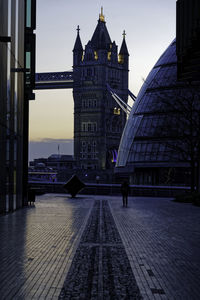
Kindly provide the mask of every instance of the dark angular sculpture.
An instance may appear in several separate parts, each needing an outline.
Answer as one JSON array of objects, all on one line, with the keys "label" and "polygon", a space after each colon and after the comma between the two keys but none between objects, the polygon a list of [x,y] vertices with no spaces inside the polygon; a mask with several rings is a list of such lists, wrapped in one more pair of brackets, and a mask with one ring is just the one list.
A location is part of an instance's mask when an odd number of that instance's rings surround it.
[{"label": "dark angular sculpture", "polygon": [[78,175],[73,175],[69,180],[64,186],[64,187],[71,195],[73,199],[79,191],[85,187],[85,184],[76,176]]}]

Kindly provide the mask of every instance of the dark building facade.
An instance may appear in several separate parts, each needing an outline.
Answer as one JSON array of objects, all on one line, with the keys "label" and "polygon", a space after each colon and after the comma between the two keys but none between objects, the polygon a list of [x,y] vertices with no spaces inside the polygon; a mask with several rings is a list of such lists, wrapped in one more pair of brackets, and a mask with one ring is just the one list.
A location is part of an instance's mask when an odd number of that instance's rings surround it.
[{"label": "dark building facade", "polygon": [[36,0],[22,0],[15,1],[7,0],[9,1],[0,0],[0,93],[0,184],[0,213],[12,211],[26,204],[27,200],[28,159],[28,117],[29,99],[34,98],[32,91],[34,87],[35,55],[35,36],[33,32],[35,28],[35,20]]},{"label": "dark building facade", "polygon": [[83,49],[79,33],[79,27],[73,51],[73,67],[74,85],[73,89],[74,105],[74,154],[78,169],[87,170],[113,170],[116,161],[119,144],[121,136],[126,120],[126,114],[120,108],[112,97],[110,93],[107,89],[107,84],[114,89],[123,101],[127,103],[128,97],[128,73],[129,55],[126,44],[124,32],[121,48],[118,54],[118,47],[114,41],[112,42],[107,29],[105,20],[102,10],[99,18],[98,23],[91,39]]},{"label": "dark building facade", "polygon": [[176,19],[177,24],[176,28],[177,50],[177,67],[178,65],[177,73],[178,79],[183,80],[191,81],[200,80],[200,0],[178,0],[177,3],[177,21]]}]

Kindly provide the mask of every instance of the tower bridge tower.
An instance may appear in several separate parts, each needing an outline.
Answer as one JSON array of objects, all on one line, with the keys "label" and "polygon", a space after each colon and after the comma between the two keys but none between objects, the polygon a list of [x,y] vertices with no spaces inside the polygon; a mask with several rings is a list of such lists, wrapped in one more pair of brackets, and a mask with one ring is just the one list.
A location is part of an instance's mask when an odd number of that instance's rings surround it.
[{"label": "tower bridge tower", "polygon": [[114,41],[112,42],[107,29],[104,15],[102,9],[99,18],[98,23],[92,37],[88,42],[84,50],[81,42],[78,25],[77,31],[77,35],[73,51],[73,71],[74,85],[73,89],[74,105],[74,154],[77,165],[80,169],[101,170],[113,169],[115,164],[118,149],[122,133],[126,120],[126,115],[116,103],[107,89],[107,83],[114,89],[123,101],[127,103],[128,97],[128,75],[129,55],[125,39],[125,31],[123,34],[123,40],[118,54],[118,47]]}]

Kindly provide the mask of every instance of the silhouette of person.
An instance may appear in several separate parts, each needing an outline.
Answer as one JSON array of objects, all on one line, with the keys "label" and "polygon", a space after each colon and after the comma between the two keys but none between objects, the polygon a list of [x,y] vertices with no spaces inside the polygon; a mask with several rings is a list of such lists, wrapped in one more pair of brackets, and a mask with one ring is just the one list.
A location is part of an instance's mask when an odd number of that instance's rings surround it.
[{"label": "silhouette of person", "polygon": [[96,178],[96,183],[99,184],[100,177],[97,175]]},{"label": "silhouette of person", "polygon": [[129,185],[127,181],[124,181],[121,186],[121,190],[123,201],[123,207],[127,207],[128,203],[128,196],[130,189]]}]

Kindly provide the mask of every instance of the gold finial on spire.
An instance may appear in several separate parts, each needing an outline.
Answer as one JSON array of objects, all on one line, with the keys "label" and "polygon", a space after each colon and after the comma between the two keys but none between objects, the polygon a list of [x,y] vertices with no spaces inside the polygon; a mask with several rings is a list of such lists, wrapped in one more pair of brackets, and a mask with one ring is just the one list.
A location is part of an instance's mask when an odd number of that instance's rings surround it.
[{"label": "gold finial on spire", "polygon": [[123,39],[125,39],[126,33],[124,29],[122,36],[123,34]]},{"label": "gold finial on spire", "polygon": [[103,14],[103,7],[101,7],[101,14],[99,14],[99,19],[101,22],[105,22],[105,18]]}]

